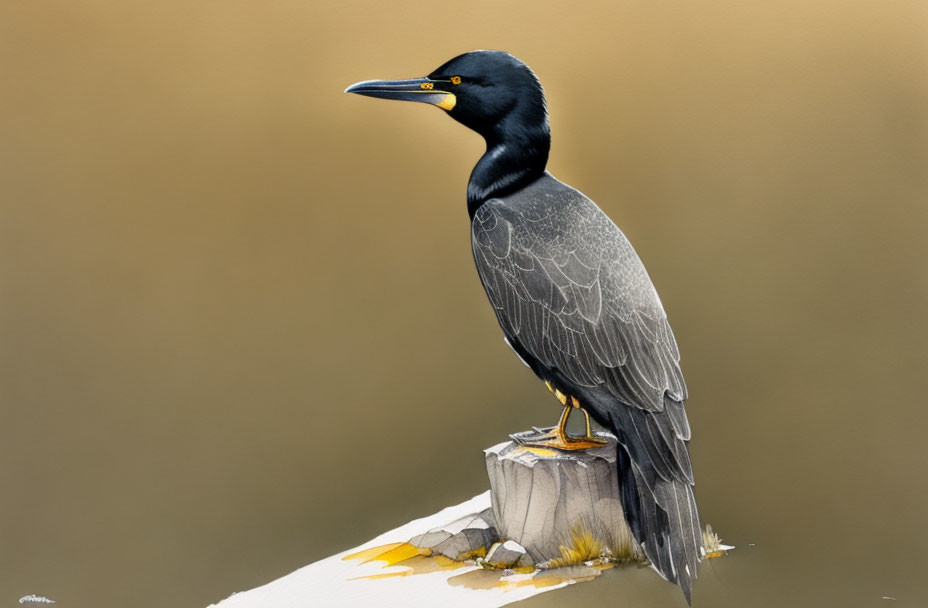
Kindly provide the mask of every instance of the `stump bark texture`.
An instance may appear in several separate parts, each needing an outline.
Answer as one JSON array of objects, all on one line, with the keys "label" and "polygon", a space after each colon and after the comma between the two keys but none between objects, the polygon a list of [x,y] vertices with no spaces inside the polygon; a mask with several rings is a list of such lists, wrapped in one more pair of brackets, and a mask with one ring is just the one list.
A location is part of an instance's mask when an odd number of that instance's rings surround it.
[{"label": "stump bark texture", "polygon": [[635,542],[624,520],[620,501],[616,460],[616,440],[611,434],[601,433],[610,442],[603,447],[576,451],[564,451],[523,446],[511,440],[484,450],[491,489],[491,508],[500,539],[518,542],[536,563],[564,557],[564,548],[584,549],[579,545],[599,543],[604,553],[618,556],[635,552]]}]

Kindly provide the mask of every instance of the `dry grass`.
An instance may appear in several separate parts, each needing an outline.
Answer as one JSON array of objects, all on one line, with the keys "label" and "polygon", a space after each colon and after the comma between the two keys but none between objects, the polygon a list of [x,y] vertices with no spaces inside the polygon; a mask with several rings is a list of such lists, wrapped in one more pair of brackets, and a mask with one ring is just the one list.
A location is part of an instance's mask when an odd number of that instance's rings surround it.
[{"label": "dry grass", "polygon": [[610,530],[602,526],[591,526],[584,520],[571,527],[568,538],[559,548],[560,556],[545,562],[543,567],[554,568],[596,562],[601,564],[612,563],[648,563],[627,527],[623,526]]},{"label": "dry grass", "polygon": [[[596,532],[582,521],[571,528],[567,542],[559,546],[560,556],[538,565],[545,570],[595,562],[600,564],[613,563],[636,563],[645,565],[649,563],[627,529],[623,529],[624,534],[610,535],[606,531]],[[703,541],[706,559],[721,557],[730,548],[724,545],[721,539],[708,524],[703,532]],[[614,536],[612,542],[603,540]]]},{"label": "dry grass", "polygon": [[570,529],[569,545],[560,545],[559,549],[561,556],[548,561],[549,568],[555,568],[579,564],[604,557],[604,543],[586,526],[582,524],[577,524]]},{"label": "dry grass", "polygon": [[722,539],[715,533],[710,525],[707,525],[703,533],[703,542],[706,559],[709,559],[722,556],[725,553],[726,549],[722,543]]}]

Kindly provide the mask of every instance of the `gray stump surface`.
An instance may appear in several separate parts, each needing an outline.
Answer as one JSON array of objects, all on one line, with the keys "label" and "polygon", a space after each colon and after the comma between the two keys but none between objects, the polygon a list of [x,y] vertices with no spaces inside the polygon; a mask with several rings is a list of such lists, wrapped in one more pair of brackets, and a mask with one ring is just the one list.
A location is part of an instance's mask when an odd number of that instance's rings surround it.
[{"label": "gray stump surface", "polygon": [[484,451],[491,490],[492,513],[500,539],[518,542],[537,564],[563,556],[562,547],[576,546],[578,537],[586,533],[601,544],[606,553],[618,556],[629,553],[636,546],[624,520],[620,503],[616,462],[616,440],[611,434],[599,433],[610,442],[604,447],[575,451],[564,451],[523,446],[512,441],[501,443]]}]

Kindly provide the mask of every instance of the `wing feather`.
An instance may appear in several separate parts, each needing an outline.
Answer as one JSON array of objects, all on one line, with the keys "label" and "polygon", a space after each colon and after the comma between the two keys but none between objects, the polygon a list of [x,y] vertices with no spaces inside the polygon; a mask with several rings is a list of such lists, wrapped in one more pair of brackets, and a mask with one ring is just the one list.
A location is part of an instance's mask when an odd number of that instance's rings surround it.
[{"label": "wing feather", "polygon": [[655,567],[666,577],[679,582],[688,598],[701,546],[701,532],[692,492],[693,474],[687,446],[691,433],[684,406],[688,393],[680,366],[680,353],[666,316],[646,271],[625,237],[590,200],[571,190],[575,194],[561,198],[556,208],[545,197],[485,202],[474,215],[472,244],[478,272],[509,343],[518,346],[546,369],[561,375],[582,395],[590,396],[616,433],[628,459],[622,491],[623,504],[633,515],[632,528]]}]

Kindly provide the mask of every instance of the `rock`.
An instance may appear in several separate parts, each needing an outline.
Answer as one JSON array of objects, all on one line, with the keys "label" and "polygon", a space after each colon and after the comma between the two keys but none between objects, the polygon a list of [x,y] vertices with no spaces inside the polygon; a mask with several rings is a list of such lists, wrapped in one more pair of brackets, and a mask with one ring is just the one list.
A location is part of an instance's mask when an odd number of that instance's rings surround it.
[{"label": "rock", "polygon": [[462,560],[482,553],[495,542],[499,540],[490,508],[478,513],[460,518],[445,525],[434,528],[413,538],[408,542],[417,547],[431,549],[434,553],[443,555],[452,559]]},{"label": "rock", "polygon": [[624,521],[619,495],[615,437],[606,433],[599,433],[609,442],[605,446],[586,450],[568,451],[523,446],[512,441],[499,444],[485,451],[486,464],[490,481],[493,518],[500,538],[514,541],[525,548],[526,554],[536,563],[546,562],[556,565],[579,563],[607,555],[620,558],[636,554],[636,544]]},{"label": "rock", "polygon": [[527,554],[525,548],[511,540],[506,540],[508,541],[495,543],[491,548],[486,557],[485,562],[493,567],[498,568],[520,567],[533,565],[531,559]]},{"label": "rock", "polygon": [[535,562],[527,552],[512,566],[518,568],[535,568]]}]

